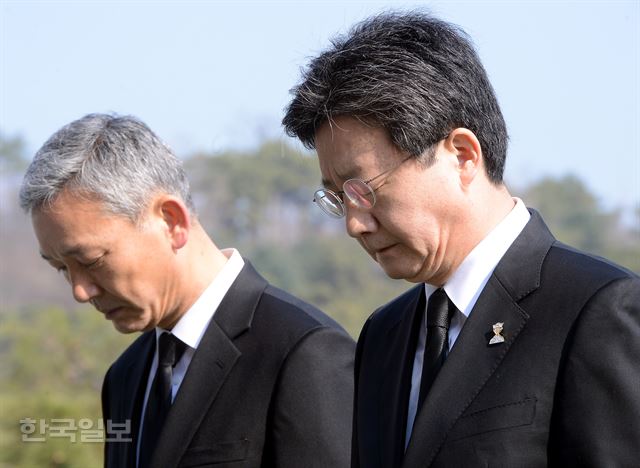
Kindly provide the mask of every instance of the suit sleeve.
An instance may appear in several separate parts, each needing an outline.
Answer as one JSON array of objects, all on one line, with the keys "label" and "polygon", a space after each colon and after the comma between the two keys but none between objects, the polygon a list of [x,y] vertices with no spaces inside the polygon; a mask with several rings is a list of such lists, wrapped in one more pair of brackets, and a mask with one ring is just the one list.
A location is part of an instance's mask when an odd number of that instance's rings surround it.
[{"label": "suit sleeve", "polygon": [[597,292],[586,305],[576,324],[573,335],[567,345],[565,365],[561,369],[557,388],[553,428],[550,437],[550,462],[559,466],[599,467],[608,466],[637,466],[638,445],[640,440],[640,280],[636,278],[627,278],[614,281]]},{"label": "suit sleeve", "polygon": [[312,331],[302,338],[288,356],[281,373],[273,411],[273,433],[272,438],[275,460],[278,467],[338,468],[350,466],[353,390],[353,375],[354,341],[343,331],[333,328],[320,328]]}]

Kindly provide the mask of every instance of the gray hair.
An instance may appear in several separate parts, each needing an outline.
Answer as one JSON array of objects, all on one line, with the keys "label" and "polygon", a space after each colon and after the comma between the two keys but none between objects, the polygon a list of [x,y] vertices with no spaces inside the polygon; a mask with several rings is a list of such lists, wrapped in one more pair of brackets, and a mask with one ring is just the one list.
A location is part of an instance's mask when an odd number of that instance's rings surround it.
[{"label": "gray hair", "polygon": [[28,213],[54,201],[63,190],[70,190],[81,195],[100,200],[108,212],[126,217],[135,222],[139,221],[152,196],[160,191],[181,197],[188,207],[191,213],[195,214],[188,181],[181,162],[167,146],[141,121],[134,117],[103,114],[90,114],[65,126],[52,135],[36,154],[24,177],[20,191],[20,205]]}]

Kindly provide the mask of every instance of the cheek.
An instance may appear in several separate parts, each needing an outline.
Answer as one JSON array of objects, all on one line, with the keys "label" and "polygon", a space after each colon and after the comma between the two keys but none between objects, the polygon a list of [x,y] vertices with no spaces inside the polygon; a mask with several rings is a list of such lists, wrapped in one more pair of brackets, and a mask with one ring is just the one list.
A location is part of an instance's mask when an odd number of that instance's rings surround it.
[{"label": "cheek", "polygon": [[432,216],[425,212],[415,211],[404,212],[404,216],[395,217],[389,220],[390,230],[391,234],[401,240],[407,247],[420,252],[423,254],[432,249],[433,245],[437,243],[438,239],[438,220]]},{"label": "cheek", "polygon": [[419,210],[417,207],[402,203],[383,212],[379,219],[381,224],[389,231],[394,234],[404,237],[413,237],[418,235],[423,229],[425,225],[425,213]]},{"label": "cheek", "polygon": [[139,237],[137,242],[129,243],[123,251],[123,256],[128,263],[126,276],[128,281],[145,282],[154,282],[166,272],[166,261],[164,255],[163,245],[160,245],[156,236],[152,235],[147,235]]},{"label": "cheek", "polygon": [[132,270],[131,282],[136,285],[136,293],[150,301],[162,300],[166,292],[171,289],[171,284],[175,280],[175,276],[172,271],[173,254],[162,250],[161,246],[147,246],[141,249],[146,255],[138,259],[134,270]]},{"label": "cheek", "polygon": [[159,266],[153,263],[153,258],[140,255],[146,250],[142,248],[138,250],[132,249],[125,249],[119,255],[117,260],[113,262],[103,271],[101,276],[103,281],[104,287],[108,292],[128,299],[128,300],[136,302],[144,298],[161,273]]}]

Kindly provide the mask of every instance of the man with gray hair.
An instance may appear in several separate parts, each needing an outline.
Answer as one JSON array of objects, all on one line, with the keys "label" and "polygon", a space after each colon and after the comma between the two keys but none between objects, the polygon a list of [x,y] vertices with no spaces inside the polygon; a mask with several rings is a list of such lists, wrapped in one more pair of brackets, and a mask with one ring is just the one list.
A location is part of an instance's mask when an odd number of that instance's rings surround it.
[{"label": "man with gray hair", "polygon": [[287,132],[318,152],[323,185],[315,194],[315,203],[332,218],[345,218],[346,229],[391,278],[402,279],[418,284],[373,313],[363,326],[356,352],[356,391],[354,415],[353,466],[367,468],[599,466],[638,466],[640,432],[640,281],[636,275],[604,260],[579,252],[555,240],[538,213],[510,194],[502,179],[507,147],[507,129],[490,81],[468,38],[459,28],[424,13],[386,13],[362,22],[310,62],[283,119]]},{"label": "man with gray hair", "polygon": [[67,279],[77,302],[90,302],[122,333],[143,332],[107,371],[102,392],[103,415],[108,428],[128,427],[131,441],[105,443],[105,467],[241,466],[246,467],[344,467],[349,465],[351,422],[353,341],[339,325],[315,308],[268,284],[235,249],[220,250],[197,221],[186,176],[178,159],[143,122],[131,117],[92,114],[73,122],[56,132],[40,149],[26,172],[20,193],[21,206],[30,214],[43,258]]}]

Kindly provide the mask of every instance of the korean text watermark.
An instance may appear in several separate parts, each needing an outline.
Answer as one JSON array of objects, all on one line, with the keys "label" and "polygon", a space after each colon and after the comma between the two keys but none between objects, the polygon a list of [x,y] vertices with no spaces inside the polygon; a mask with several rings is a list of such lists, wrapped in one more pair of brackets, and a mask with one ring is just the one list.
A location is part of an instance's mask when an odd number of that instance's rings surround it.
[{"label": "korean text watermark", "polygon": [[74,443],[131,442],[131,421],[117,422],[110,420],[105,421],[101,418],[96,421],[86,418],[79,419],[67,418],[42,418],[38,419],[30,418],[24,418],[19,421],[23,442],[44,442],[48,439],[56,439],[65,438]]}]

